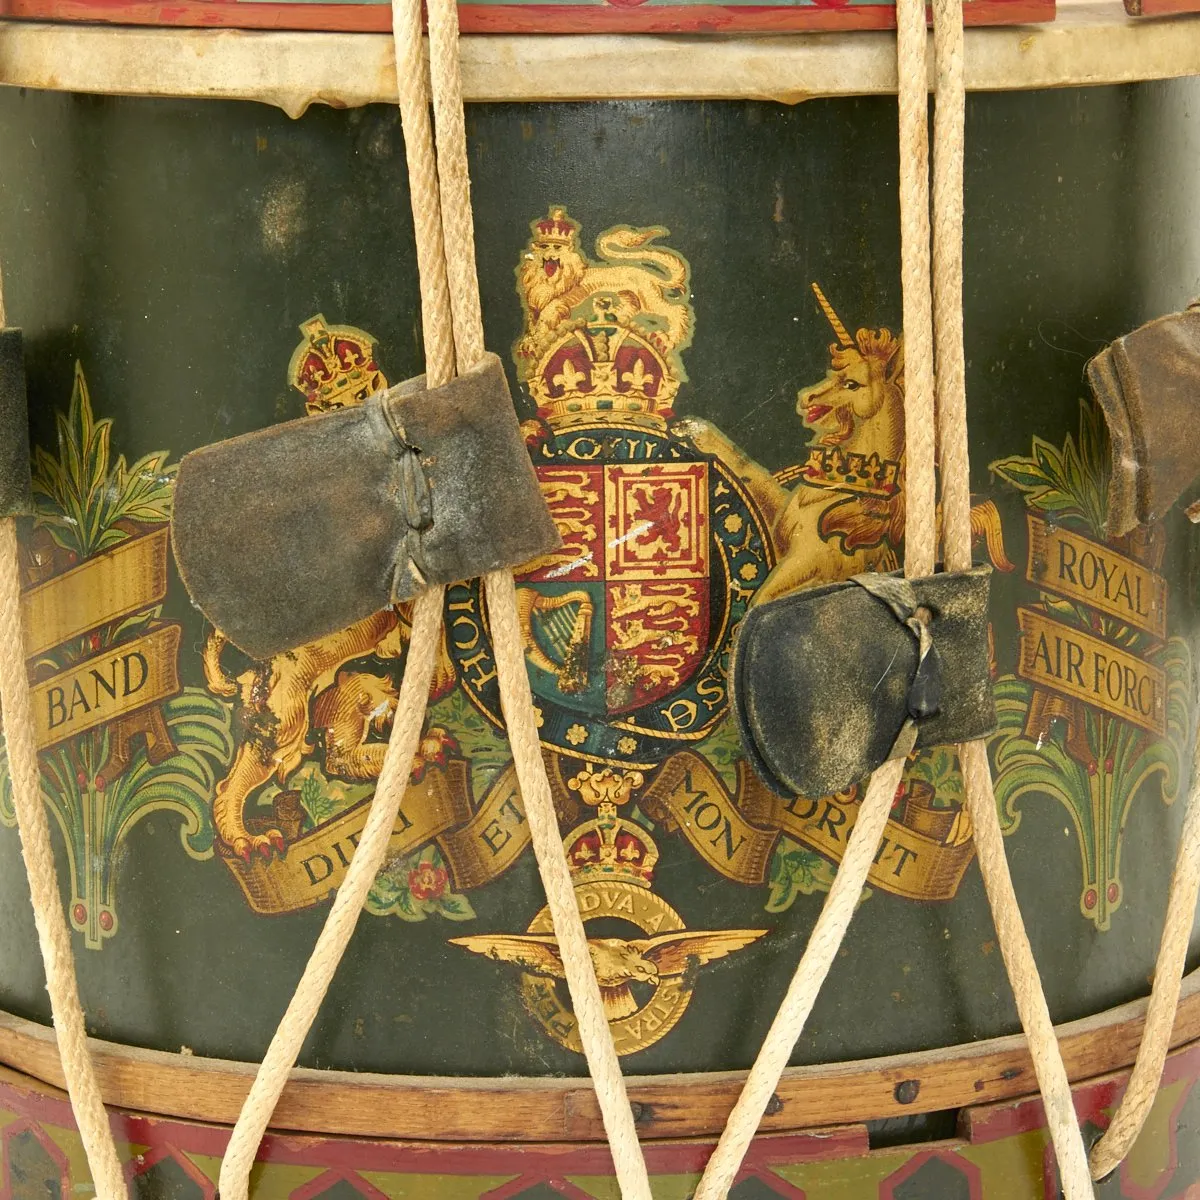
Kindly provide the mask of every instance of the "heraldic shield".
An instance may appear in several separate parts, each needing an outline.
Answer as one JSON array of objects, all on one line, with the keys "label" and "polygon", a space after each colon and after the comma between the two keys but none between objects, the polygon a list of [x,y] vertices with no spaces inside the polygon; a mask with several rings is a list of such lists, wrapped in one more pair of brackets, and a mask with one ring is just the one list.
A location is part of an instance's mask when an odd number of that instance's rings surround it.
[{"label": "heraldic shield", "polygon": [[[518,603],[544,745],[575,757],[646,769],[707,735],[728,710],[726,675],[730,635],[774,563],[769,534],[759,506],[726,462],[673,425],[675,396],[686,377],[679,352],[690,343],[694,317],[687,299],[688,265],[680,254],[651,244],[664,230],[618,227],[602,235],[605,265],[585,264],[577,248],[578,226],[561,208],[533,223],[530,250],[517,272],[528,321],[515,353],[520,377],[537,407],[537,418],[523,425],[539,480],[564,545],[533,563],[518,578]],[[499,696],[489,654],[477,622],[481,602],[476,589],[462,586],[450,594],[449,643],[461,678],[472,697],[494,720],[499,718]]]}]

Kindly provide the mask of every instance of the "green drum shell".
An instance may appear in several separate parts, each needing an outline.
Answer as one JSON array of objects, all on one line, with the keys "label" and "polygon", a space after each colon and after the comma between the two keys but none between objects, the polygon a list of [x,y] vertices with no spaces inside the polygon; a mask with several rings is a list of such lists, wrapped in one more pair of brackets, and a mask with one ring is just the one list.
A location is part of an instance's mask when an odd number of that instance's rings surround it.
[{"label": "green drum shell", "polygon": [[[752,1061],[822,903],[847,810],[794,806],[790,825],[753,787],[720,720],[722,656],[752,579],[717,579],[719,565],[770,564],[772,527],[763,494],[794,488],[810,442],[795,396],[825,378],[838,336],[809,289],[816,282],[848,332],[901,334],[894,100],[817,100],[793,107],[755,102],[472,105],[467,130],[487,342],[507,362],[522,419],[533,422],[553,383],[514,351],[527,329],[518,276],[540,219],[574,222],[580,254],[604,275],[603,292],[672,377],[675,424],[649,425],[609,406],[530,429],[535,463],[610,483],[636,477],[627,462],[671,462],[713,517],[706,561],[684,572],[709,619],[702,646],[678,675],[711,683],[708,739],[669,741],[670,718],[633,750],[621,743],[642,709],[598,685],[580,699],[531,665],[562,787],[564,839],[587,822],[583,751],[639,778],[621,811],[657,848],[652,880],[623,884],[629,905],[588,883],[598,937],[748,931],[743,945],[632,995],[622,1063],[630,1074],[730,1070]],[[974,502],[996,572],[991,608],[1001,733],[993,743],[1014,880],[1055,1020],[1075,1020],[1147,993],[1187,789],[1193,703],[1195,532],[1177,512],[1139,541],[1107,546],[1094,530],[1106,467],[1103,432],[1083,378],[1084,362],[1111,339],[1188,301],[1200,275],[1195,180],[1168,148],[1197,92],[1187,83],[970,96],[967,121],[965,318]],[[85,610],[99,594],[83,574],[55,582],[161,530],[172,464],[195,447],[304,414],[292,356],[310,318],[371,335],[379,372],[393,383],[423,371],[416,272],[399,116],[392,108],[313,109],[297,120],[253,103],[99,98],[0,90],[0,249],[9,319],[24,328],[41,517],[23,530],[31,588],[49,583]],[[209,633],[160,546],[165,587],[124,567],[125,609],[42,650],[30,669],[45,716],[45,779],[90,1032],[117,1043],[251,1062],[261,1057],[326,914],[328,886],[352,840],[307,841],[370,794],[369,782],[337,777],[316,737],[280,782],[256,785],[246,812],[251,835],[289,818],[290,887],[310,878],[317,903],[292,888],[267,916],[250,908],[244,865],[215,834],[211,806],[236,749],[268,735],[246,694],[219,695],[201,660]],[[430,717],[442,732],[423,751],[451,814],[443,828],[394,855],[359,926],[300,1060],[310,1066],[433,1075],[582,1074],[563,1022],[559,983],[451,940],[538,933],[543,898],[528,848],[492,878],[475,879],[447,847],[494,792],[509,759],[465,637],[454,643],[453,622],[467,613],[487,639],[475,591],[451,593],[452,678]],[[947,755],[913,778],[893,817],[898,840],[873,880],[792,1061],[810,1064],[952,1045],[1012,1032],[1018,1024]],[[1158,726],[1049,684],[1019,631],[1093,644],[1165,690]],[[42,1022],[50,1016],[16,836],[0,808],[0,1009]],[[161,688],[157,710],[183,763],[149,761],[155,723],[134,723],[123,762],[111,719],[64,739],[56,725],[91,719],[72,708],[72,670],[94,658]],[[1166,595],[1165,629],[1029,579],[1035,538],[1069,536],[1072,555],[1108,554],[1106,570],[1128,569],[1131,588]],[[599,254],[598,234],[663,226],[653,243],[691,267],[684,289],[662,285],[664,267]],[[375,641],[355,659],[387,694],[404,662]],[[611,591],[584,645],[601,670],[614,641]],[[686,820],[703,780],[717,806],[707,847]],[[742,826],[721,824],[731,810],[763,847],[757,867],[731,866]],[[225,649],[221,671],[253,680],[255,666]],[[250,864],[266,879],[281,859],[265,846]],[[552,616],[567,585],[538,590]],[[758,465],[749,487],[734,448]],[[72,437],[92,455],[68,463]],[[548,615],[534,634],[553,650]],[[126,508],[102,515],[115,487]]]}]

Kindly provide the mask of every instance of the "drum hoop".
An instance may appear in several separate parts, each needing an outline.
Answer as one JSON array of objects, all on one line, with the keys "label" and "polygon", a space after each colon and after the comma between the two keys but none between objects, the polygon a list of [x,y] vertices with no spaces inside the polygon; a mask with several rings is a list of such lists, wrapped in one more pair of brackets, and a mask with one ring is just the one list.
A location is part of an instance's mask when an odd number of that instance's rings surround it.
[{"label": "drum hoop", "polygon": [[[591,1081],[586,1078],[469,1077],[398,1075],[296,1068],[275,1112],[272,1127],[313,1134],[459,1143],[606,1141]],[[1037,1085],[1024,1036],[1017,1034],[924,1051],[837,1063],[787,1068],[760,1130],[764,1133],[790,1132],[983,1105],[1036,1094]],[[105,1105],[172,1118],[230,1125],[236,1120],[256,1065],[90,1040]],[[744,1070],[626,1077],[642,1140],[717,1137],[746,1077]],[[1067,1070],[1074,1085],[1129,1068],[1135,1059],[1148,1001],[1144,998],[1055,1027]],[[0,1011],[0,1064],[54,1087],[64,1086],[52,1029]],[[1200,1039],[1200,971],[1186,975],[1171,1042],[1173,1050]]]}]

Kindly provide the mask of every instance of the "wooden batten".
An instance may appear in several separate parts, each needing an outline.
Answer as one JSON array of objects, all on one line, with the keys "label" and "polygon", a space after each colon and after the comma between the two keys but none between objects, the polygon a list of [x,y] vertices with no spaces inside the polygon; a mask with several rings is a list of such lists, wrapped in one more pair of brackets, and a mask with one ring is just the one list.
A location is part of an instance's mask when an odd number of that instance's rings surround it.
[{"label": "wooden batten", "polygon": [[[585,1080],[553,1078],[443,1078],[297,1069],[285,1090],[272,1122],[274,1128],[312,1133],[443,1142],[502,1142],[605,1141],[594,1092]],[[927,1051],[836,1064],[788,1068],[762,1124],[763,1131],[793,1131],[986,1104],[1034,1093],[1038,1090],[1024,1037],[1018,1035]],[[233,1125],[256,1070],[255,1065],[91,1042],[106,1104],[143,1113]],[[629,1095],[637,1107],[639,1132],[648,1139],[718,1136],[745,1078],[742,1071],[629,1077]],[[1145,999],[1057,1027],[1058,1038],[1070,1078],[1079,1082],[1131,1066],[1144,1026]],[[0,1064],[60,1088],[64,1085],[52,1029],[8,1014],[0,1014]],[[1172,1039],[1173,1048],[1200,1038],[1200,969],[1185,979]]]},{"label": "wooden batten", "polygon": [[[793,103],[814,97],[895,93],[896,85],[895,33],[881,29],[821,33],[700,37],[644,34],[555,36],[492,34],[463,37],[461,62],[466,100],[477,102],[681,99],[761,99]],[[0,84],[84,93],[254,100],[274,104],[296,117],[314,102],[346,107],[396,100],[394,49],[389,35],[96,26],[11,21],[0,26]],[[1057,19],[1051,24],[968,29],[965,50],[965,86],[978,91],[1097,85],[1179,77],[1200,72],[1200,22],[1183,17],[1146,21],[1128,17],[1119,0],[1059,0]]]}]

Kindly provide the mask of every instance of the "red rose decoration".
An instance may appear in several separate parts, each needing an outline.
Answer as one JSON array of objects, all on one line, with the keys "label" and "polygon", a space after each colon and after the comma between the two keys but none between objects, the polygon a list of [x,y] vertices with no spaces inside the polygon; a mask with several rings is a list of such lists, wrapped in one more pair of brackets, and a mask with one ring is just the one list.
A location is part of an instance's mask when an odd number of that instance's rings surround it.
[{"label": "red rose decoration", "polygon": [[449,879],[448,871],[445,867],[437,866],[429,862],[421,862],[409,873],[408,882],[411,895],[417,900],[426,900],[438,898],[446,889]]}]

